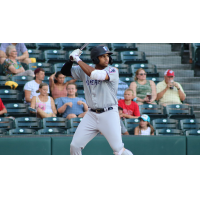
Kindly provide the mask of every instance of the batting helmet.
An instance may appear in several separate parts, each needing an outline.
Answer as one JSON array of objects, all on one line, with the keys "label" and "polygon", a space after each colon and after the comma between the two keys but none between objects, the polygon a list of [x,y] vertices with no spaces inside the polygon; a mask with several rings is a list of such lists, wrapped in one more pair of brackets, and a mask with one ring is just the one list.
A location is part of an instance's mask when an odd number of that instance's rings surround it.
[{"label": "batting helmet", "polygon": [[95,47],[91,50],[91,58],[94,64],[99,64],[100,60],[99,62],[98,56],[104,55],[105,54],[109,54],[109,64],[113,65],[111,64],[113,63],[112,61],[112,57],[110,55],[114,54],[111,52],[110,51],[107,46],[100,45]]}]

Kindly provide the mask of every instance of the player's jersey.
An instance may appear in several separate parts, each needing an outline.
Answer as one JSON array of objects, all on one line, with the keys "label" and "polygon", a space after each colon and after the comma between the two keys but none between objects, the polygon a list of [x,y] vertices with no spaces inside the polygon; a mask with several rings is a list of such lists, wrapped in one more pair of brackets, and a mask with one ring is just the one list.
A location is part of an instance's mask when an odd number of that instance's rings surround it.
[{"label": "player's jersey", "polygon": [[118,70],[113,67],[109,66],[104,69],[107,73],[109,77],[109,81],[92,80],[89,76],[84,73],[80,66],[73,66],[71,70],[71,73],[74,79],[80,80],[83,81],[84,89],[85,93],[85,97],[88,107],[94,109],[105,108],[113,106],[118,105],[118,101],[116,96],[117,94],[118,87],[119,75]]}]

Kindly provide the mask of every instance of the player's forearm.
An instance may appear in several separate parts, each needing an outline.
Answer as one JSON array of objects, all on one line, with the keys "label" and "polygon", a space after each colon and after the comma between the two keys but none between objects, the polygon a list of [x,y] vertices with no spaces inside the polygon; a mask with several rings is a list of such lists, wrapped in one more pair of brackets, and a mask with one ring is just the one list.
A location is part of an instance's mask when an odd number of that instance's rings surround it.
[{"label": "player's forearm", "polygon": [[96,70],[94,68],[88,65],[82,61],[79,61],[78,64],[85,73],[90,77],[92,72],[92,71]]}]

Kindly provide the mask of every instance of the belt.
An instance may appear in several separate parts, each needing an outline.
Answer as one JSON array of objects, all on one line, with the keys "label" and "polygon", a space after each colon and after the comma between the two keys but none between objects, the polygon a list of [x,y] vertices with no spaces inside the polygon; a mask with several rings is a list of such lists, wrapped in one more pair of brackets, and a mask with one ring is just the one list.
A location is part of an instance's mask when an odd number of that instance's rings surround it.
[{"label": "belt", "polygon": [[113,110],[113,107],[107,107],[109,108],[101,109],[90,109],[91,111],[97,113],[101,113],[111,110]]}]

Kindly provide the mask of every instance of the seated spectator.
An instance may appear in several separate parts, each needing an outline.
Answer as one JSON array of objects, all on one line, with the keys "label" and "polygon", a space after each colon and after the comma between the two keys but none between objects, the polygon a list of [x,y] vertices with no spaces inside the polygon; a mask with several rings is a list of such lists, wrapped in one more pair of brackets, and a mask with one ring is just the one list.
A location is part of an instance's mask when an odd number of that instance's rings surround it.
[{"label": "seated spectator", "polygon": [[39,90],[38,90],[35,92],[40,94],[38,96],[34,96],[31,101],[31,108],[36,109],[37,115],[38,118],[55,117],[56,117],[57,112],[54,101],[52,97],[48,96],[48,88],[49,90],[48,84],[44,83],[41,83],[39,86]]},{"label": "seated spectator", "polygon": [[152,125],[150,123],[150,117],[148,115],[144,114],[140,117],[138,118],[140,119],[139,126],[136,127],[134,131],[134,135],[154,135],[154,129]]},{"label": "seated spectator", "polygon": [[[25,99],[24,103],[28,104],[29,105],[30,105],[32,97],[34,96],[38,96],[40,94],[35,92],[39,89],[39,86],[42,82],[44,79],[45,75],[45,71],[41,68],[37,68],[34,72],[35,76],[35,80],[30,81],[25,84],[23,89],[25,93]],[[49,91],[49,87],[48,89],[48,93],[50,93]]]},{"label": "seated spectator", "polygon": [[123,118],[123,109],[120,107],[118,107],[118,109],[120,120],[121,130],[121,134],[125,135],[129,135],[129,134],[121,118]]},{"label": "seated spectator", "polygon": [[[130,89],[132,89],[134,93],[134,95],[137,99],[137,101],[138,105],[147,104],[156,104],[155,100],[156,100],[157,95],[156,91],[156,87],[155,83],[151,80],[146,80],[146,73],[144,69],[141,68],[137,70],[135,74],[135,82],[132,82],[130,85]],[[151,94],[151,99],[150,102],[148,96],[147,98],[147,93]]]},{"label": "seated spectator", "polygon": [[6,53],[6,50],[8,46],[12,45],[16,48],[17,54],[16,60],[17,60],[22,63],[26,63],[28,65],[30,62],[31,64],[31,59],[29,57],[28,51],[24,43],[2,43],[0,49],[0,64],[3,64],[4,62],[8,57]]},{"label": "seated spectator", "polygon": [[88,107],[86,103],[85,99],[77,97],[76,96],[77,89],[76,84],[72,83],[70,83],[69,85],[68,83],[67,90],[68,96],[66,97],[62,97],[55,100],[57,100],[57,104],[58,112],[62,114],[63,113],[62,117],[64,117],[68,119],[75,118],[80,117],[78,118],[83,118],[88,110]]},{"label": "seated spectator", "polygon": [[3,116],[6,112],[7,114],[7,110],[3,103],[1,97],[0,100],[0,117],[5,117]]},{"label": "seated spectator", "polygon": [[6,76],[10,78],[13,76],[33,76],[34,78],[34,74],[32,70],[25,70],[21,64],[17,59],[17,52],[15,46],[11,45],[10,45],[6,48],[6,52],[7,58],[4,60],[3,65],[3,71]]},{"label": "seated spectator", "polygon": [[159,104],[164,106],[172,104],[182,104],[182,101],[184,101],[186,97],[186,95],[182,87],[179,82],[174,82],[175,72],[171,70],[167,70],[164,74],[164,79],[163,81],[158,83],[157,86],[157,100],[159,100]]},{"label": "seated spectator", "polygon": [[120,100],[120,99],[124,99],[124,94],[125,90],[129,88],[129,86],[124,82],[119,79],[118,89],[117,94],[117,99]]},{"label": "seated spectator", "polygon": [[125,90],[124,96],[124,100],[119,100],[118,102],[118,106],[122,108],[123,110],[123,112],[122,117],[129,118],[138,118],[140,115],[139,107],[137,103],[133,101],[132,101],[134,97],[133,92],[131,89],[126,89],[128,90]]},{"label": "seated spectator", "polygon": [[61,97],[66,97],[67,95],[67,85],[70,83],[74,83],[77,81],[73,79],[69,81],[68,80],[65,84],[64,81],[66,76],[64,76],[60,71],[58,72],[57,72],[50,76],[49,80],[49,84],[51,91],[52,96],[54,100]]}]

